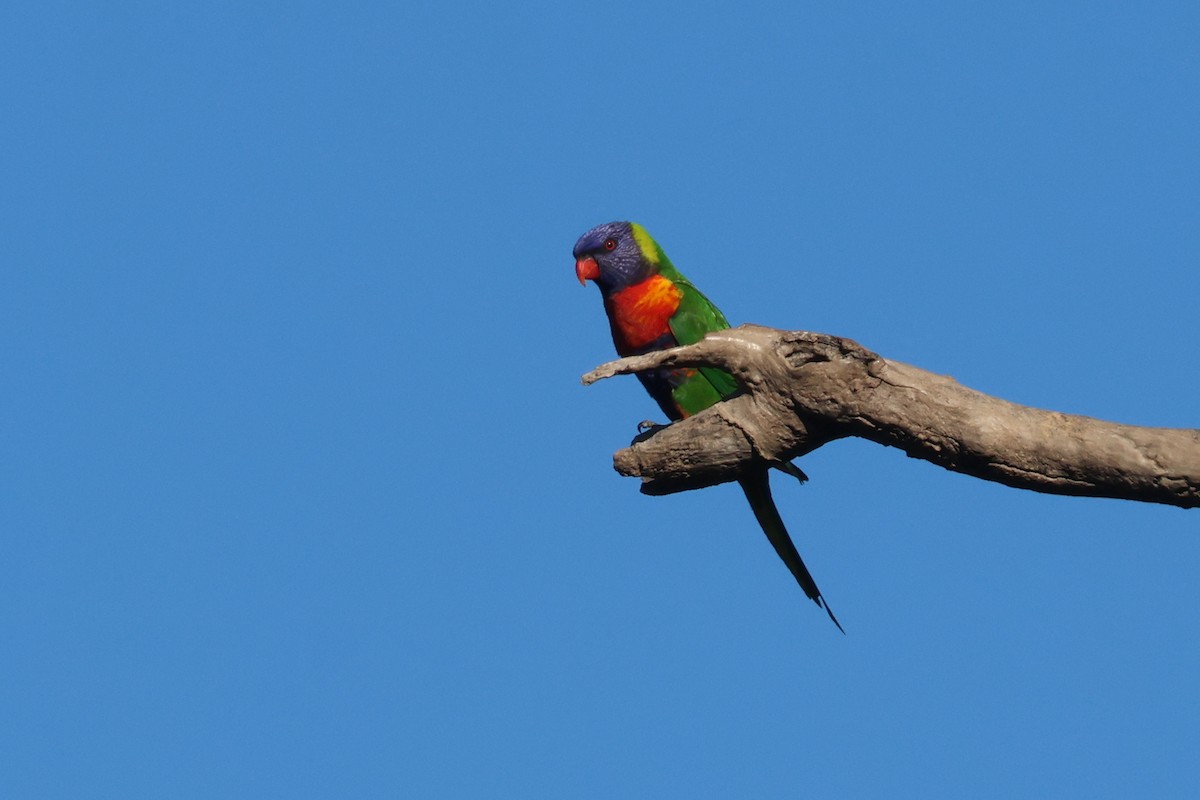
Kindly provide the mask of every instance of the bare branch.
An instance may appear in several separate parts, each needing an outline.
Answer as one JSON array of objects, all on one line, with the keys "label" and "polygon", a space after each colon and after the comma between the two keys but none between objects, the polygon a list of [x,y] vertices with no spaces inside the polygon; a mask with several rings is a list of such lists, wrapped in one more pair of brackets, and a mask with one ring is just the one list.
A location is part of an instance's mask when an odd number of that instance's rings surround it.
[{"label": "bare branch", "polygon": [[732,372],[744,389],[743,393],[688,419],[642,437],[615,455],[615,467],[623,474],[642,477],[646,494],[663,494],[730,481],[757,460],[784,461],[801,456],[837,438],[857,436],[890,446],[954,471],[1019,488],[1057,494],[1118,498],[1188,507],[1200,506],[1200,430],[1136,427],[1017,405],[964,387],[951,378],[883,358],[848,339],[807,332],[789,332],[750,325],[711,334],[697,344],[606,363],[583,377],[585,383],[662,366],[716,366]]}]

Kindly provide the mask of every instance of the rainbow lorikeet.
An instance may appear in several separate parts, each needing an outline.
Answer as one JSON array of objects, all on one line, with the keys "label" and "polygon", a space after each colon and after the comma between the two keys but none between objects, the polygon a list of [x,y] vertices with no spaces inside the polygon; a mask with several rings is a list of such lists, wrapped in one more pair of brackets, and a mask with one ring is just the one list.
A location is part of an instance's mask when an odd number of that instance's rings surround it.
[{"label": "rainbow lorikeet", "polygon": [[[592,228],[580,237],[573,250],[579,282],[594,281],[600,289],[617,353],[623,357],[697,342],[709,332],[730,327],[721,311],[674,267],[661,248],[639,224],[628,222],[612,222]],[[650,370],[636,375],[670,420],[679,420],[703,410],[739,391],[731,374],[713,367]],[[825,610],[838,628],[842,629],[793,544],[771,496],[767,465],[739,478],[739,482],[763,531],[806,595]],[[780,468],[804,481],[803,472],[790,464],[778,464]]]}]

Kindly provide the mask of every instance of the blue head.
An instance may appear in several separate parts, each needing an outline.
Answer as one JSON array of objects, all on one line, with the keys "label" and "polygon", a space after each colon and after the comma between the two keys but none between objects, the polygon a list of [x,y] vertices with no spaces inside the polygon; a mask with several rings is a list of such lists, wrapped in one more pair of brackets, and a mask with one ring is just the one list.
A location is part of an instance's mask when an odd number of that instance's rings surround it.
[{"label": "blue head", "polygon": [[589,279],[594,281],[606,295],[640,282],[657,273],[662,257],[661,249],[639,224],[628,222],[612,222],[594,227],[581,236],[574,247],[573,254],[576,260],[576,274],[582,284]]}]

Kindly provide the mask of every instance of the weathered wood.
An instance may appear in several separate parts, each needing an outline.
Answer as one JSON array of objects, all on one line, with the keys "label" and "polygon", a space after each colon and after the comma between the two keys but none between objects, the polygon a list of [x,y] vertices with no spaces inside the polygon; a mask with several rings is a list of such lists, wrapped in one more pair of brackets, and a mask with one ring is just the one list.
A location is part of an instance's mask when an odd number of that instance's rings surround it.
[{"label": "weathered wood", "polygon": [[1118,498],[1186,507],[1200,506],[1200,430],[1137,427],[1018,405],[966,388],[951,378],[883,358],[848,339],[801,331],[791,332],[747,325],[710,334],[693,345],[608,362],[584,376],[584,383],[661,366],[717,366],[735,375],[744,392],[689,419],[656,430],[615,455],[614,464],[620,473],[643,478],[644,493],[665,494],[730,481],[757,460],[784,461],[801,456],[837,438],[856,436],[894,447],[951,470],[1015,487],[1056,494]]}]

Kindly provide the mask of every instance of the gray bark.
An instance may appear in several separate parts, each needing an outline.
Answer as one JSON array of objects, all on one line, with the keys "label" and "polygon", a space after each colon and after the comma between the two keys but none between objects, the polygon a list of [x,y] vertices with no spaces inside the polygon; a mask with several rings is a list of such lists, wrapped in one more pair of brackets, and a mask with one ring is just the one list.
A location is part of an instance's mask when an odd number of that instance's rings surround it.
[{"label": "gray bark", "polygon": [[1015,487],[1056,494],[1118,498],[1186,507],[1200,506],[1200,430],[1136,427],[1017,405],[964,387],[951,378],[883,358],[850,340],[821,334],[745,325],[711,334],[694,345],[608,362],[583,377],[584,384],[660,366],[715,366],[731,372],[745,391],[695,416],[640,436],[630,447],[617,452],[613,461],[619,473],[643,478],[643,493],[664,494],[731,481],[754,463],[789,461],[841,437],[856,436],[893,447],[951,470]]}]

